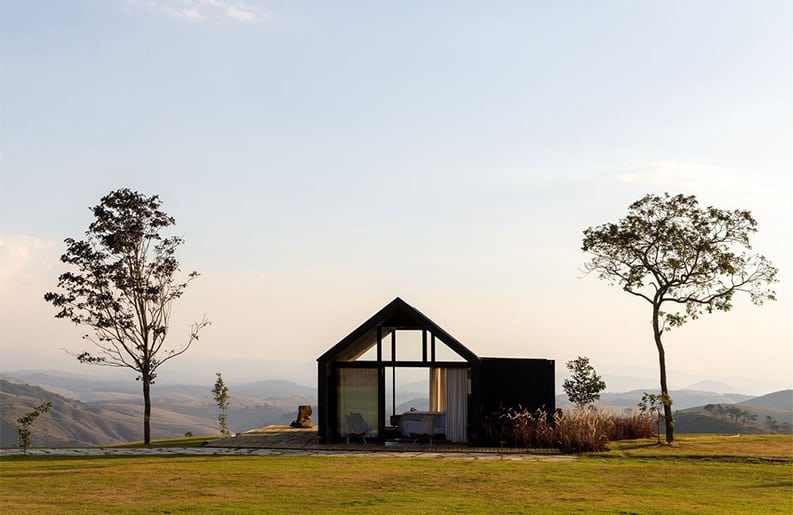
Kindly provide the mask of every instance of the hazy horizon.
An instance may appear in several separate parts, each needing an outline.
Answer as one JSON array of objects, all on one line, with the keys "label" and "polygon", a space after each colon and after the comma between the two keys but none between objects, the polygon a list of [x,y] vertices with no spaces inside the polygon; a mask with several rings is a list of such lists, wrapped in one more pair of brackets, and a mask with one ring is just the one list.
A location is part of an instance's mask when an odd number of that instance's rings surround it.
[{"label": "hazy horizon", "polygon": [[[180,363],[172,362],[171,367],[165,367],[155,383],[160,385],[183,384],[200,385],[213,383],[216,373],[220,372],[227,384],[243,384],[266,380],[287,380],[303,386],[316,388],[316,361],[284,361],[217,359],[199,360],[184,355]],[[740,393],[750,395],[763,395],[776,391],[793,389],[791,380],[779,382],[742,377],[723,377],[692,374],[673,370],[669,372],[674,379],[670,390],[702,390],[720,393]],[[16,372],[39,372],[72,375],[107,381],[135,382],[135,373],[128,369],[113,369],[71,363],[62,368],[18,367],[0,365],[0,374],[12,374]],[[596,370],[606,382],[606,393],[658,389],[657,371],[649,367],[621,370],[603,369],[596,366]],[[555,389],[557,394],[563,394],[562,382],[570,375],[562,363],[556,363]],[[418,369],[412,372],[419,375],[427,371]],[[153,396],[157,396],[156,384],[152,388]]]},{"label": "hazy horizon", "polygon": [[347,4],[238,0],[89,0],[85,2],[0,2],[0,370],[53,368],[92,373],[62,350],[83,351],[82,329],[57,319],[42,295],[56,288],[65,237],[81,237],[91,221],[90,207],[111,190],[126,187],[160,197],[186,243],[178,251],[183,273],[202,272],[175,306],[170,339],[186,338],[190,323],[205,314],[214,322],[188,354],[169,362],[160,376],[186,374],[228,358],[249,363],[253,375],[268,362],[310,363],[396,296],[416,307],[478,355],[554,359],[558,384],[566,361],[587,355],[601,374],[658,381],[648,304],[592,277],[583,277],[582,230],[624,217],[628,205],[649,193],[695,194],[704,206],[751,210],[760,225],[752,246],[779,268],[778,300],[757,308],[741,297],[731,312],[706,315],[664,335],[671,389],[709,379],[748,386],[789,388],[793,358],[793,308],[791,219],[793,215],[793,5],[790,1],[554,2]]}]

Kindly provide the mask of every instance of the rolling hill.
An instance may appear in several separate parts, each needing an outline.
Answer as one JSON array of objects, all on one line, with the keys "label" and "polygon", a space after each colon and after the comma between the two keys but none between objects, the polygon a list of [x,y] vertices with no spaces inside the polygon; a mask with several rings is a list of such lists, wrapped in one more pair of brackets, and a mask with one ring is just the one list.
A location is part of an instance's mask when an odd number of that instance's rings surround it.
[{"label": "rolling hill", "polygon": [[741,404],[745,406],[752,406],[784,411],[793,412],[793,389],[787,389],[757,397],[744,401]]},{"label": "rolling hill", "polygon": [[[16,419],[28,412],[43,401],[50,401],[53,407],[48,413],[38,418],[33,427],[33,446],[63,446],[102,445],[142,440],[143,409],[139,383],[97,380],[88,376],[79,376],[51,373],[34,372],[17,374],[4,374],[4,379],[0,380],[0,444],[4,447],[17,445]],[[273,424],[287,424],[294,420],[299,404],[314,404],[316,396],[313,389],[285,381],[261,381],[231,388],[227,422],[232,433]],[[158,385],[153,388],[152,401],[152,437],[156,439],[182,436],[186,433],[209,435],[217,434],[217,409],[209,387],[192,385]]]},{"label": "rolling hill", "polygon": [[[16,419],[28,412],[43,401],[49,401],[52,405],[51,410],[37,419],[32,428],[34,446],[66,446],[99,445],[141,440],[142,430],[142,409],[108,409],[61,396],[40,387],[0,380],[0,405],[2,424],[0,428],[0,444],[4,447],[15,446],[17,442]],[[164,438],[183,435],[187,430],[199,434],[211,434],[217,431],[210,422],[196,417],[178,416],[167,410],[152,408],[152,434],[154,438]]]},{"label": "rolling hill", "polygon": [[[33,430],[33,446],[65,446],[102,445],[142,440],[142,402],[139,383],[55,372],[18,372],[4,374],[0,380],[0,445],[5,447],[17,445],[16,419],[47,399],[54,407],[34,423]],[[697,390],[672,391],[675,410],[676,431],[683,433],[791,433],[793,424],[793,390],[784,390],[757,397],[733,393],[724,394]],[[267,380],[229,385],[230,404],[227,421],[232,432],[239,432],[272,424],[287,424],[294,420],[299,404],[316,405],[316,389],[282,380]],[[180,437],[187,432],[209,435],[217,433],[217,410],[208,385],[158,384],[152,388],[152,434],[154,438]],[[602,393],[600,407],[619,409],[636,408],[644,390],[635,390],[621,393]],[[425,408],[429,400],[419,390],[427,384],[405,385],[397,393],[398,412],[412,407]],[[556,397],[558,408],[570,405],[565,396]]]},{"label": "rolling hill", "polygon": [[715,403],[698,406],[675,412],[675,423],[676,431],[683,433],[709,433],[752,434],[778,433],[787,434],[793,433],[793,390],[783,390],[737,403]]},{"label": "rolling hill", "polygon": [[[682,410],[708,404],[732,404],[746,401],[754,397],[737,393],[728,393],[724,394],[707,391],[682,389],[670,391],[670,395],[673,401],[673,409]],[[605,408],[623,409],[628,408],[636,408],[642,397],[643,393],[660,393],[657,389],[649,388],[645,390],[633,390],[626,392],[602,392],[599,405]],[[564,394],[556,395],[557,407],[564,407],[572,405]]]},{"label": "rolling hill", "polygon": [[[681,433],[756,434],[778,433],[789,434],[793,433],[793,390],[784,390],[757,397],[735,393],[719,393],[706,391],[685,389],[670,392],[673,402],[675,426],[675,431]],[[644,392],[659,393],[653,389],[616,393],[604,392],[598,405],[603,408],[619,410],[636,408]],[[568,407],[572,405],[565,395],[557,395],[557,407]]]}]

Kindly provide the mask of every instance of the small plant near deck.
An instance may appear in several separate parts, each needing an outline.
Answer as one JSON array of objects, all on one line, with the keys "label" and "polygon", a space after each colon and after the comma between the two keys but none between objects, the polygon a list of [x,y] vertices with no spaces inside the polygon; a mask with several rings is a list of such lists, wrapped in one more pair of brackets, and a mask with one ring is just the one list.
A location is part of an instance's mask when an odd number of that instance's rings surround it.
[{"label": "small plant near deck", "polygon": [[658,394],[650,394],[645,391],[638,405],[640,412],[649,414],[655,418],[657,424],[657,428],[656,432],[658,437],[658,442],[660,445],[660,423],[666,419],[665,414],[662,410],[664,406],[671,406],[672,402],[671,398],[666,393]]},{"label": "small plant near deck", "polygon": [[46,413],[51,407],[51,403],[46,401],[37,406],[34,410],[17,419],[17,423],[21,425],[18,429],[19,441],[20,446],[25,454],[30,446],[32,438],[30,427],[33,423],[42,413]]}]

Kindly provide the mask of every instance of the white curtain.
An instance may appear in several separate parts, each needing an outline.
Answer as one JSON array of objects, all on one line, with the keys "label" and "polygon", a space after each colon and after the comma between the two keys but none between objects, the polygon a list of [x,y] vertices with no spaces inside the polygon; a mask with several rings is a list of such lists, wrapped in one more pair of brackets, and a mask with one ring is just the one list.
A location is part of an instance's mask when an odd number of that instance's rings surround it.
[{"label": "white curtain", "polygon": [[451,368],[445,369],[446,375],[446,439],[451,442],[467,442],[467,436],[468,378],[467,380],[468,371],[464,368]]},{"label": "white curtain", "polygon": [[441,412],[446,411],[446,369],[438,368],[430,368],[430,411],[437,412]]}]

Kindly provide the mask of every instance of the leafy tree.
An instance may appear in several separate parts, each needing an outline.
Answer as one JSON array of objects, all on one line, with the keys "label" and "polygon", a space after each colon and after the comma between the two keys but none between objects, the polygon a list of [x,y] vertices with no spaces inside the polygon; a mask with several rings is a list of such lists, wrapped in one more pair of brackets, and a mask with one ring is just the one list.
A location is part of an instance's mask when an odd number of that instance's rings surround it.
[{"label": "leafy tree", "polygon": [[175,276],[180,268],[174,252],[184,241],[177,236],[162,237],[161,232],[174,225],[175,220],[160,209],[161,203],[158,196],[147,196],[124,188],[106,195],[92,210],[95,219],[86,231],[84,240],[66,239],[67,248],[60,260],[77,269],[59,275],[58,286],[62,291],[47,293],[44,298],[60,311],[54,316],[93,328],[92,334],[82,336],[96,347],[96,354],[85,351],[76,356],[81,363],[113,367],[124,367],[134,370],[142,384],[144,403],[144,443],[149,446],[151,441],[150,426],[151,410],[150,389],[162,364],[186,352],[193,342],[198,340],[199,332],[210,323],[206,318],[193,324],[186,342],[179,346],[165,347],[173,302],[180,298],[188,285],[199,274],[193,271],[180,283]]},{"label": "leafy tree", "polygon": [[218,419],[219,429],[224,436],[229,434],[227,423],[227,409],[229,405],[228,394],[228,388],[225,384],[220,373],[216,373],[217,378],[212,391],[216,403],[219,409]]},{"label": "leafy tree", "polygon": [[21,426],[17,429],[19,439],[20,447],[22,447],[25,455],[32,441],[31,424],[42,414],[48,412],[51,407],[51,403],[48,400],[35,407],[32,411],[17,419],[17,423]]},{"label": "leafy tree", "polygon": [[606,387],[605,383],[590,364],[589,358],[579,356],[576,360],[568,361],[566,364],[567,369],[572,372],[572,376],[563,382],[563,388],[567,395],[570,401],[581,407],[587,406],[599,400],[600,394]]},{"label": "leafy tree", "polygon": [[595,272],[598,277],[651,304],[653,335],[659,358],[660,382],[666,425],[666,440],[671,443],[674,438],[671,402],[668,393],[665,352],[661,337],[665,332],[705,313],[731,310],[734,295],[739,292],[748,293],[753,303],[760,305],[766,300],[775,300],[775,293],[769,287],[776,279],[777,270],[764,256],[750,253],[749,236],[757,230],[757,223],[749,211],[740,210],[728,211],[711,207],[701,208],[695,196],[671,195],[660,196],[650,194],[629,206],[627,217],[617,222],[589,228],[584,231],[583,250],[593,256],[585,266],[586,273]]}]

